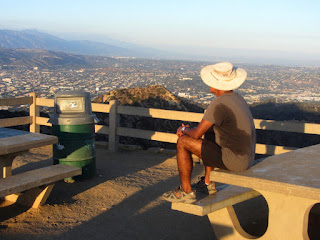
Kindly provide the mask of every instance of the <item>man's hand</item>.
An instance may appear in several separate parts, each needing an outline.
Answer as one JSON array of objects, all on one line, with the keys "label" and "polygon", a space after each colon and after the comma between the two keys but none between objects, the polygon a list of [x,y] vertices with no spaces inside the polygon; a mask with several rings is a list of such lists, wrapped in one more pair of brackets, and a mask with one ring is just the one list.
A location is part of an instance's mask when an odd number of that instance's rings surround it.
[{"label": "man's hand", "polygon": [[[210,122],[206,120],[202,119],[198,126],[195,128],[190,128],[189,125],[187,125],[181,124],[183,125],[179,127],[176,134],[177,134],[178,138],[179,137],[183,135],[187,135],[191,137],[196,139],[200,139],[205,133],[209,128],[213,126],[213,123]],[[182,132],[181,130],[184,126],[185,128],[186,129]]]},{"label": "man's hand", "polygon": [[190,126],[188,125],[181,124],[183,125],[178,128],[176,133],[178,137],[183,136],[181,135],[185,135],[184,134],[181,129],[183,128],[187,128]]}]

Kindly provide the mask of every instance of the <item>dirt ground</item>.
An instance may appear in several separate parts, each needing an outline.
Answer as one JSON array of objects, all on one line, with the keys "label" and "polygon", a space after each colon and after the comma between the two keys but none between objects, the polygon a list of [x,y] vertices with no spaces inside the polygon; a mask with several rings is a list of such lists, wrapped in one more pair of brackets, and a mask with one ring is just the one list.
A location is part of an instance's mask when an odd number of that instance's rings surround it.
[{"label": "dirt ground", "polygon": [[[0,240],[27,240],[46,239],[50,240],[112,239],[201,239],[215,239],[212,229],[207,217],[200,217],[171,210],[171,204],[161,199],[163,193],[174,188],[179,185],[179,177],[177,171],[176,161],[174,153],[147,151],[124,151],[116,153],[110,153],[102,146],[97,146],[97,173],[95,177],[87,180],[79,180],[72,184],[61,181],[56,184],[45,205],[37,209],[30,209],[17,205],[2,206],[0,210]],[[239,215],[240,221],[246,230],[253,234],[261,235],[267,227],[267,206],[262,196],[238,205],[235,210]],[[14,160],[13,174],[53,164],[51,147],[35,148]],[[202,174],[203,168],[201,164],[195,164],[193,179],[194,183]],[[319,220],[313,223],[314,227],[319,227]]]}]

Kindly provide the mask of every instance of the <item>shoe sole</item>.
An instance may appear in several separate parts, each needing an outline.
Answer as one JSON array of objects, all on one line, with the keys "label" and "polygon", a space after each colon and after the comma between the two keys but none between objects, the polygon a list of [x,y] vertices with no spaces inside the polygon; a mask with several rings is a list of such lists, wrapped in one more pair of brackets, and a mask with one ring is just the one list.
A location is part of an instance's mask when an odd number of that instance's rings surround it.
[{"label": "shoe sole", "polygon": [[198,200],[194,199],[188,199],[184,201],[181,201],[181,203],[190,204],[194,203]]},{"label": "shoe sole", "polygon": [[210,194],[208,195],[212,194],[214,194],[218,191],[216,189],[214,190],[209,190],[199,189],[193,188],[193,190],[194,190],[201,193]]},{"label": "shoe sole", "polygon": [[198,200],[196,199],[172,199],[163,197],[163,199],[169,202],[176,203],[180,203],[191,204],[196,202]]},{"label": "shoe sole", "polygon": [[209,196],[210,194],[214,194],[218,191],[216,190],[217,189],[208,191]]}]

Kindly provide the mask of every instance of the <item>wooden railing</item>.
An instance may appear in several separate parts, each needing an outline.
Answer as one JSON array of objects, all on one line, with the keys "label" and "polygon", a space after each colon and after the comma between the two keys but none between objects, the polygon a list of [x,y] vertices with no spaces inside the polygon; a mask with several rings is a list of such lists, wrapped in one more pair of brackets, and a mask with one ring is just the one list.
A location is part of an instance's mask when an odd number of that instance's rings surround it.
[{"label": "wooden railing", "polygon": [[[108,147],[110,151],[117,151],[118,147],[118,137],[122,136],[140,138],[164,142],[174,143],[178,140],[176,134],[160,132],[155,130],[145,130],[129,128],[119,126],[119,118],[120,114],[172,120],[178,120],[190,122],[200,122],[203,116],[203,113],[196,113],[148,108],[121,106],[119,101],[110,101],[110,104],[92,103],[92,111],[94,112],[109,113],[109,126],[99,125],[95,125],[95,132],[101,134],[109,135]],[[30,116],[0,119],[0,127],[6,127],[30,124],[30,132],[40,132],[40,125],[51,126],[48,122],[49,119],[44,117],[40,117],[39,107],[54,107],[54,100],[50,99],[38,98],[36,93],[31,93],[29,97],[16,98],[0,99],[0,106],[30,105]],[[254,119],[256,129],[281,131],[320,135],[320,124],[302,123],[286,121],[282,122],[278,121],[258,119]],[[268,154],[268,149],[272,148],[273,154],[278,154],[290,151],[296,148],[294,148],[261,144],[256,144],[256,154]]]},{"label": "wooden railing", "polygon": [[[32,114],[30,111],[30,116],[19,117],[11,118],[0,119],[0,127],[7,127],[21,125],[31,124],[33,123],[33,119]],[[33,104],[34,100],[32,96],[28,97],[12,98],[3,99],[0,99],[0,107],[3,106],[15,106],[26,105],[30,105],[30,109]]]}]

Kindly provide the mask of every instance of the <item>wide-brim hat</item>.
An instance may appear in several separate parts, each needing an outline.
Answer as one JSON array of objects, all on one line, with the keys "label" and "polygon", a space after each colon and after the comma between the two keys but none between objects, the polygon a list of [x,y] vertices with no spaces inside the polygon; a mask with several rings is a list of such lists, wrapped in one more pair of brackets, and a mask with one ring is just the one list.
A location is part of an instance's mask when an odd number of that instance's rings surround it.
[{"label": "wide-brim hat", "polygon": [[244,81],[245,81],[247,77],[247,73],[244,69],[235,67],[229,62],[221,62],[223,63],[218,63],[213,65],[209,65],[203,68],[202,69],[200,73],[201,79],[202,79],[204,83],[213,88],[220,90],[233,90],[241,86]]}]

